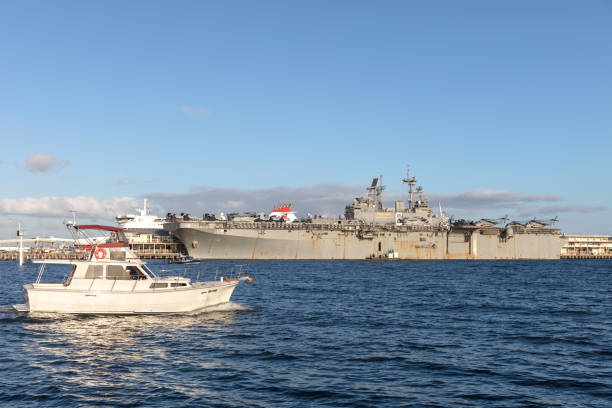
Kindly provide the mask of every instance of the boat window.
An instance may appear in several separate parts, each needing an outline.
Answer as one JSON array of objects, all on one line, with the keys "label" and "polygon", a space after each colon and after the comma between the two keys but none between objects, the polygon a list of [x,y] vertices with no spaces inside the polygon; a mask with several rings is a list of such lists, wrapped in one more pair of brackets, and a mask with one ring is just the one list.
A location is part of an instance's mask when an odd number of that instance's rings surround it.
[{"label": "boat window", "polygon": [[123,266],[119,265],[108,265],[107,267],[107,271],[106,275],[107,279],[114,280],[127,280],[131,279],[129,273],[125,270]]},{"label": "boat window", "polygon": [[155,282],[150,285],[150,288],[155,289],[163,288],[167,288],[168,286],[168,284],[166,283],[161,283]]},{"label": "boat window", "polygon": [[175,282],[170,284],[171,287],[176,287],[187,286],[187,284],[185,283],[177,283]]},{"label": "boat window", "polygon": [[146,279],[146,277],[140,269],[136,266],[127,266],[126,268],[127,272],[132,280]]},{"label": "boat window", "polygon": [[86,278],[91,279],[102,278],[103,276],[103,265],[89,265],[86,272],[85,277]]},{"label": "boat window", "polygon": [[110,258],[111,260],[120,261],[125,261],[126,259],[126,255],[125,251],[121,250],[111,250],[110,253]]}]

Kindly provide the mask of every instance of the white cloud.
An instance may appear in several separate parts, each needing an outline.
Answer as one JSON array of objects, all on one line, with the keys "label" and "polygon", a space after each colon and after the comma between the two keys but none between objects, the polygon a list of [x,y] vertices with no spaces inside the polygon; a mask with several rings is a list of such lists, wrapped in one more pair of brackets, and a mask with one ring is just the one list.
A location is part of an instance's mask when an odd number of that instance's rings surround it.
[{"label": "white cloud", "polygon": [[550,202],[556,202],[563,201],[563,197],[546,194],[528,194],[517,192],[512,192],[501,190],[495,190],[479,189],[457,194],[447,195],[442,195],[432,194],[430,200],[437,202],[441,202],[445,207],[461,209],[482,208],[515,208],[525,203]]},{"label": "white cloud", "polygon": [[[148,194],[147,196],[169,211],[178,213],[186,212],[199,217],[205,212],[241,212],[246,211],[269,212],[273,205],[291,201],[298,216],[304,216],[308,213],[335,216],[343,214],[346,206],[352,202],[354,198],[366,195],[364,187],[341,184],[318,184],[320,185],[293,188],[281,187],[262,189],[236,189],[208,187],[204,186],[195,188],[188,192],[179,194]],[[445,210],[456,217],[479,218],[502,216],[508,214],[512,217],[519,217],[573,212],[580,213],[606,211],[604,207],[550,204],[564,201],[563,197],[547,194],[531,194],[498,190],[479,189],[462,193],[442,195],[438,194],[426,195],[432,207],[436,208],[439,201]],[[386,191],[383,196],[384,206],[393,207],[395,201],[404,201],[408,199],[405,193],[394,191]]]},{"label": "white cloud", "polygon": [[8,198],[0,199],[0,215],[25,216],[69,218],[71,216],[70,211],[75,210],[78,218],[85,218],[104,219],[109,221],[113,221],[116,215],[128,212],[133,212],[141,203],[140,199],[129,197],[123,197],[104,200],[93,197],[82,196],[72,197],[58,197],[49,196],[38,198],[22,198],[14,199]]},{"label": "white cloud", "polygon": [[145,184],[158,183],[160,179],[151,179],[147,180],[139,179],[121,179],[116,181],[118,185],[127,186]]},{"label": "white cloud", "polygon": [[46,155],[42,153],[37,153],[35,154],[30,154],[26,160],[25,165],[26,170],[30,172],[43,172],[55,170],[58,170],[65,166],[66,162],[60,162],[56,156]]},{"label": "white cloud", "polygon": [[300,216],[304,216],[308,213],[326,215],[338,215],[344,213],[344,209],[347,204],[351,203],[354,197],[362,195],[365,188],[340,184],[318,184],[320,185],[293,188],[283,187],[278,187],[263,189],[239,189],[208,187],[204,186],[195,188],[188,192],[180,194],[148,194],[147,196],[169,211],[178,213],[187,212],[196,216],[200,216],[205,212],[240,212],[245,211],[270,212],[274,205],[289,202],[294,204],[294,209]]},{"label": "white cloud", "polygon": [[211,114],[210,113],[207,109],[199,107],[183,106],[182,105],[181,109],[186,115],[191,116],[198,116],[203,117],[208,116]]},{"label": "white cloud", "polygon": [[16,230],[19,222],[14,218],[10,217],[9,217],[7,218],[0,218],[0,228],[13,228],[13,226]]},{"label": "white cloud", "polygon": [[[307,213],[327,215],[338,215],[344,213],[345,206],[351,203],[355,197],[364,196],[366,192],[362,186],[353,186],[342,184],[320,184],[315,186],[295,187],[278,187],[262,189],[237,189],[208,187],[204,186],[195,188],[188,192],[176,194],[154,193],[145,195],[150,199],[150,206],[157,207],[157,211],[186,212],[200,217],[205,212],[231,212],[254,211],[269,212],[274,205],[287,202],[293,203],[297,214],[304,217]],[[503,191],[483,190],[475,190],[454,195],[430,195],[429,200],[433,208],[439,200],[446,210],[462,216],[487,217],[509,212],[519,215],[552,214],[567,212],[587,213],[605,211],[605,207],[599,207],[568,205],[543,205],[541,204],[562,201],[561,197],[553,195],[537,195]],[[77,217],[103,219],[112,222],[117,214],[132,213],[143,204],[140,198],[132,197],[121,197],[109,199],[101,199],[87,196],[63,197],[46,196],[38,198],[0,199],[0,215],[69,218],[71,209],[77,211]],[[407,199],[406,195],[400,192],[388,191],[383,196],[386,207],[392,207],[394,201]]]},{"label": "white cloud", "polygon": [[[278,187],[262,189],[234,189],[201,186],[181,194],[154,193],[145,195],[149,200],[149,206],[158,216],[164,216],[166,211],[178,213],[186,212],[199,217],[204,213],[256,211],[269,212],[275,204],[291,202],[299,217],[304,217],[307,213],[334,216],[344,213],[345,206],[351,203],[355,197],[364,196],[366,192],[364,187],[341,184],[320,184],[306,187]],[[62,235],[62,221],[71,218],[70,210],[77,210],[77,222],[88,222],[113,223],[115,215],[135,212],[142,204],[142,199],[137,197],[123,197],[104,199],[86,196],[68,197],[49,196],[37,198],[0,199],[0,229],[5,228],[5,234],[13,234],[18,219],[35,235],[50,233]],[[593,213],[608,210],[603,207],[563,204],[563,198],[553,195],[487,190],[475,190],[453,195],[429,195],[430,204],[436,209],[439,200],[445,211],[457,218],[478,219],[488,217],[493,218],[509,214],[511,218],[520,220],[537,216],[554,216],[561,213]],[[386,207],[392,207],[395,200],[407,200],[406,193],[386,190],[383,197]],[[45,219],[52,227],[45,225]]]},{"label": "white cloud", "polygon": [[[546,206],[540,207],[535,209],[535,213],[539,215],[552,215],[560,213],[583,213],[581,214],[603,212],[607,210],[607,207],[601,206],[595,206],[573,205],[553,205],[551,206]],[[533,213],[528,211],[523,213],[524,215],[528,215]]]}]

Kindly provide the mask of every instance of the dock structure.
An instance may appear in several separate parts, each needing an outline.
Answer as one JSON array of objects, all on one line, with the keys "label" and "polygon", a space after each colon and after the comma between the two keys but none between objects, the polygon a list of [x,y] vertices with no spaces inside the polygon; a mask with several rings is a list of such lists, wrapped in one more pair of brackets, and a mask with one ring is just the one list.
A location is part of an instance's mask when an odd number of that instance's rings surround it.
[{"label": "dock structure", "polygon": [[[44,259],[60,259],[83,260],[87,258],[89,254],[88,252],[80,250],[64,250],[60,249],[44,250],[39,250],[35,248],[24,248],[23,255],[23,260]],[[0,260],[5,261],[18,261],[20,257],[19,250],[5,250],[0,252]]]},{"label": "dock structure", "polygon": [[[168,260],[178,258],[186,253],[183,244],[172,236],[161,236],[154,234],[125,234],[130,248],[140,259],[151,259]],[[88,250],[78,249],[66,243],[73,241],[68,239],[54,238],[38,238],[34,239],[24,239],[24,241],[35,246],[23,246],[23,260],[42,259],[68,259],[81,260],[85,259],[90,255]],[[20,259],[20,252],[18,246],[0,246],[0,260],[8,260],[15,261]],[[13,243],[17,240],[5,240],[0,243]]]},{"label": "dock structure", "polygon": [[566,243],[562,246],[560,258],[563,259],[612,259],[612,236],[606,235],[565,235]]}]

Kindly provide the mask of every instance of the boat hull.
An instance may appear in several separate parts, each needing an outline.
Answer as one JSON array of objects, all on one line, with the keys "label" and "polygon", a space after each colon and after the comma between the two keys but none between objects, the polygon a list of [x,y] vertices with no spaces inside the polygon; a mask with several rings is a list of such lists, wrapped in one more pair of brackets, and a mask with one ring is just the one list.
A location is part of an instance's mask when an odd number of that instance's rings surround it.
[{"label": "boat hull", "polygon": [[238,282],[221,282],[217,284],[197,286],[185,288],[177,288],[158,290],[129,291],[125,290],[95,290],[73,289],[67,288],[60,284],[36,284],[24,286],[27,311],[33,312],[104,314],[127,314],[142,313],[147,314],[170,313],[181,313],[194,311],[228,302]]}]

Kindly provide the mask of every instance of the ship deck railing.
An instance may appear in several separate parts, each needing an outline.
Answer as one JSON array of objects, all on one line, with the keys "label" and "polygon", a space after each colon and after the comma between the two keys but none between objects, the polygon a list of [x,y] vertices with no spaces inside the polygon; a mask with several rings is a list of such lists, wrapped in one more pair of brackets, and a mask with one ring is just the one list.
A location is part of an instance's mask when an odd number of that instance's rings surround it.
[{"label": "ship deck railing", "polygon": [[[446,229],[440,226],[426,225],[421,225],[358,223],[322,223],[296,222],[292,223],[276,222],[248,222],[226,221],[209,221],[192,220],[188,221],[180,221],[178,224],[190,228],[194,227],[198,228],[222,230],[239,229],[270,230],[297,230],[316,231],[367,232],[438,232],[446,231]],[[555,228],[521,228],[513,227],[513,233],[518,234],[534,233],[537,234],[559,234],[559,230]],[[450,230],[462,231],[477,230],[481,231],[488,230],[496,230],[500,233],[506,227],[486,227],[464,226],[453,226]]]},{"label": "ship deck railing", "polygon": [[277,230],[296,230],[319,231],[323,230],[328,231],[344,231],[348,232],[367,231],[411,232],[413,231],[424,232],[438,232],[443,230],[439,227],[433,226],[402,225],[388,224],[349,224],[327,223],[311,223],[297,222],[293,223],[273,222],[257,222],[213,221],[188,221],[183,223],[188,224],[190,228],[205,228],[221,230],[236,229]]}]

